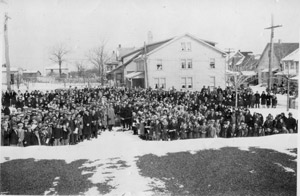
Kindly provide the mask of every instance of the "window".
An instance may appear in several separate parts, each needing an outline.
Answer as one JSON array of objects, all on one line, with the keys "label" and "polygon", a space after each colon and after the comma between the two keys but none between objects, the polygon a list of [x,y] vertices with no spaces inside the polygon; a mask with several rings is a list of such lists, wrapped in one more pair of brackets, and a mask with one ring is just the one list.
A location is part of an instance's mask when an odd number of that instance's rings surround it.
[{"label": "window", "polygon": [[210,68],[215,68],[215,58],[210,58]]},{"label": "window", "polygon": [[186,88],[186,79],[187,78],[183,77],[181,79],[181,84],[182,84],[181,88],[184,89]]},{"label": "window", "polygon": [[191,51],[191,42],[187,42],[186,45],[187,47],[187,51]]},{"label": "window", "polygon": [[154,81],[155,89],[158,89],[159,87],[159,78],[154,78]]},{"label": "window", "polygon": [[187,60],[183,59],[181,61],[181,67],[182,69],[186,69],[186,61]]},{"label": "window", "polygon": [[160,59],[161,60],[157,60],[157,70],[162,70],[162,60]]},{"label": "window", "polygon": [[299,62],[296,62],[296,71],[298,74],[299,68]]},{"label": "window", "polygon": [[181,51],[186,51],[186,45],[183,41],[181,44]]},{"label": "window", "polygon": [[192,77],[188,77],[187,80],[187,87],[188,89],[192,89],[193,86]]},{"label": "window", "polygon": [[192,59],[188,59],[187,62],[187,68],[190,69],[192,68]]},{"label": "window", "polygon": [[143,62],[142,61],[138,61],[137,64],[137,71],[143,71]]},{"label": "window", "polygon": [[154,85],[155,89],[161,88],[165,89],[166,87],[166,79],[164,78],[154,78]]},{"label": "window", "polygon": [[182,84],[181,88],[184,89],[192,89],[193,88],[193,84],[192,77],[182,77],[181,80],[181,86]]},{"label": "window", "polygon": [[290,70],[291,69],[295,69],[295,67],[294,62],[291,62]]},{"label": "window", "polygon": [[290,69],[288,67],[288,63],[285,63],[285,70],[286,70]]},{"label": "window", "polygon": [[164,89],[166,88],[166,79],[164,78],[160,78],[160,87]]},{"label": "window", "polygon": [[210,85],[211,87],[215,87],[215,76],[210,76]]}]

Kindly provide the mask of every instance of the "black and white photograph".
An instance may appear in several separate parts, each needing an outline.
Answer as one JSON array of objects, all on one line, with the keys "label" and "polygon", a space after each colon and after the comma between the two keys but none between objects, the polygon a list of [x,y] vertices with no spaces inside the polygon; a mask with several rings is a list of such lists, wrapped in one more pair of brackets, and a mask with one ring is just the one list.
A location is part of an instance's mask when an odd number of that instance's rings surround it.
[{"label": "black and white photograph", "polygon": [[300,0],[0,0],[0,36],[1,90],[0,195],[55,195],[162,196],[297,196],[300,190],[297,185],[298,119],[300,11]]}]

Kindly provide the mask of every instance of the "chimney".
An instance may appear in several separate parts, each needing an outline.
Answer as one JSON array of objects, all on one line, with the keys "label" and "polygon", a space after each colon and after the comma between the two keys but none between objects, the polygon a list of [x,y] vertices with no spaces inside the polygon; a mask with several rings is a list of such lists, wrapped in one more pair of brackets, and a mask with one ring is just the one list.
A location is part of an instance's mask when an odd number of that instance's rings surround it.
[{"label": "chimney", "polygon": [[119,44],[119,48],[121,48],[121,44]]},{"label": "chimney", "polygon": [[151,44],[153,41],[153,36],[151,31],[148,31],[148,44]]},{"label": "chimney", "polygon": [[281,44],[281,39],[278,39],[278,44]]}]

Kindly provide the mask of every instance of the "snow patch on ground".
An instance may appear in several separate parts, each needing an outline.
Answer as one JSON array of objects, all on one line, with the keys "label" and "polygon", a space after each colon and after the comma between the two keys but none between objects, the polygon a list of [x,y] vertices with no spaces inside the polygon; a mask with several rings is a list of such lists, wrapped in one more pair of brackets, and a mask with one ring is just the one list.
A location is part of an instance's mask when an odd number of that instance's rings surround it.
[{"label": "snow patch on ground", "polygon": [[[186,151],[187,152],[195,153],[200,150],[211,149],[217,150],[223,147],[237,147],[244,150],[249,150],[250,147],[254,147],[271,149],[297,157],[298,156],[287,149],[297,148],[297,134],[283,134],[261,137],[231,138],[226,139],[222,138],[193,139],[187,140],[165,141],[143,141],[137,136],[129,132],[119,132],[113,131],[111,132],[105,132],[101,134],[98,139],[94,139],[90,141],[86,141],[74,146],[60,146],[56,147],[40,146],[33,146],[24,148],[14,147],[1,147],[1,152],[0,163],[15,159],[26,159],[30,158],[39,159],[57,159],[64,160],[68,163],[81,159],[86,159],[89,161],[80,167],[85,169],[83,175],[90,172],[94,174],[89,179],[93,184],[102,183],[106,183],[114,188],[106,195],[154,195],[151,191],[152,185],[156,187],[165,187],[164,183],[156,179],[140,176],[136,163],[138,156],[142,156],[146,154],[153,154],[158,156],[162,156],[168,153],[173,153]],[[96,186],[89,189],[85,194],[92,195],[99,194]],[[91,167],[97,167],[91,172]],[[54,181],[59,181],[59,179],[54,179]],[[55,193],[52,188],[50,191]]]},{"label": "snow patch on ground", "polygon": [[291,172],[295,173],[295,172],[292,168],[286,167],[279,163],[274,163],[284,169],[286,172]]}]

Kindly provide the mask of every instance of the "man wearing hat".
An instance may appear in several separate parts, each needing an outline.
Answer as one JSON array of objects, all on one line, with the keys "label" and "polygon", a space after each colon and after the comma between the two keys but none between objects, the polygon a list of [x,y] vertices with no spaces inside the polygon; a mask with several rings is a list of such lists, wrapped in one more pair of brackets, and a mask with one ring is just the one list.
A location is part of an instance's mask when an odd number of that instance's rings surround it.
[{"label": "man wearing hat", "polygon": [[10,146],[17,146],[18,144],[18,139],[19,141],[18,134],[18,126],[17,124],[13,124],[12,127],[12,128],[9,135],[9,142]]},{"label": "man wearing hat", "polygon": [[297,123],[295,117],[294,119],[291,112],[288,114],[288,118],[286,120],[286,127],[289,133],[297,133]]}]

